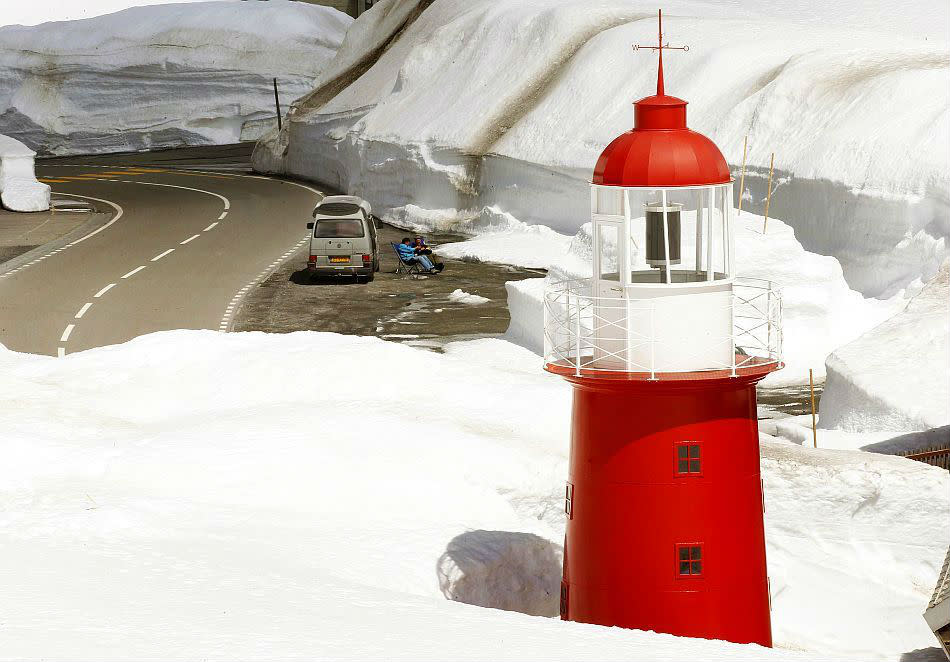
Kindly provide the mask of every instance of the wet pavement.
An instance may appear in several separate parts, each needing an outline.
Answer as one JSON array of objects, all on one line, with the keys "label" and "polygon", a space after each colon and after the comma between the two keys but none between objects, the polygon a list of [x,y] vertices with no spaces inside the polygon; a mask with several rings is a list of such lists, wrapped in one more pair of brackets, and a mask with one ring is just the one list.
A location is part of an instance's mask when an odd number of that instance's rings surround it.
[{"label": "wet pavement", "polygon": [[[334,277],[311,280],[305,268],[308,252],[306,245],[246,297],[232,324],[232,331],[260,331],[280,333],[307,330],[378,336],[389,340],[437,348],[449,340],[490,336],[505,333],[509,323],[505,282],[543,276],[543,272],[474,261],[445,260],[446,267],[441,274],[422,277],[409,277],[394,273],[398,262],[389,244],[413,233],[383,224],[379,231],[381,267],[373,282],[364,284],[347,277]],[[473,304],[454,300],[451,295],[456,290],[486,298],[488,302]],[[456,235],[427,233],[427,240],[434,246],[464,238]]]}]

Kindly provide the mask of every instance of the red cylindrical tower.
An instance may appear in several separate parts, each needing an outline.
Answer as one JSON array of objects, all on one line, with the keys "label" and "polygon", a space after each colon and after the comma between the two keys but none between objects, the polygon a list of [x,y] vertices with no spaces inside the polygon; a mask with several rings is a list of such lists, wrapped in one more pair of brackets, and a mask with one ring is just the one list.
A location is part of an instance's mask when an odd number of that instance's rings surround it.
[{"label": "red cylindrical tower", "polygon": [[552,284],[545,295],[546,369],[567,378],[574,388],[570,470],[565,495],[567,522],[561,602],[562,619],[771,646],[771,637],[756,407],[756,383],[781,365],[781,297],[770,282],[735,278],[731,180],[725,160],[712,141],[686,128],[684,101],[663,94],[662,59],[657,94],[636,102],[635,128],[612,141],[597,162],[592,183],[593,278]]}]

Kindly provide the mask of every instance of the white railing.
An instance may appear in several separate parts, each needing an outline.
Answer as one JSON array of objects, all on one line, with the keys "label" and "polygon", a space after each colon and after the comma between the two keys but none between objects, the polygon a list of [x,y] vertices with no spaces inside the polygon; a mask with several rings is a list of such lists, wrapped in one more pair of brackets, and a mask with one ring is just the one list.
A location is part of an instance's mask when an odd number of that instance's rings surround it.
[{"label": "white railing", "polygon": [[[670,373],[726,371],[733,377],[749,370],[775,369],[782,365],[782,299],[780,289],[770,281],[750,278],[735,278],[730,289],[684,297],[674,294],[653,298],[593,297],[591,279],[561,281],[548,286],[544,298],[545,334],[545,362],[550,368],[579,375],[603,372],[643,373],[654,380]],[[702,297],[699,310],[695,296]]]}]

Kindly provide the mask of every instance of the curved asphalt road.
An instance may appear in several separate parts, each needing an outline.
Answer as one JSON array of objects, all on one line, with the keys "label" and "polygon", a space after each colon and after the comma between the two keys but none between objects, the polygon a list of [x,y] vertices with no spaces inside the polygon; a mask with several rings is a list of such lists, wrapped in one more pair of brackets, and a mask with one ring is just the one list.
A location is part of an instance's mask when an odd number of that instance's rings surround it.
[{"label": "curved asphalt road", "polygon": [[271,272],[308,238],[305,225],[320,194],[306,185],[273,179],[227,173],[178,171],[161,167],[105,167],[38,163],[38,176],[49,179],[55,196],[72,194],[96,199],[95,207],[113,214],[110,222],[95,232],[54,251],[40,261],[0,276],[0,343],[15,351],[54,355],[122,342],[149,332],[178,328],[228,330],[233,312],[245,292]]}]

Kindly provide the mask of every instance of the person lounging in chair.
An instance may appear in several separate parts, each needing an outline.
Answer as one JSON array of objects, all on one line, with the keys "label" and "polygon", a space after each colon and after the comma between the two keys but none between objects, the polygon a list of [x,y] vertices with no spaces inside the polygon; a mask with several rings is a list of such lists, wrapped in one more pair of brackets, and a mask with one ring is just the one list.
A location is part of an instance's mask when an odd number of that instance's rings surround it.
[{"label": "person lounging in chair", "polygon": [[432,255],[432,251],[426,244],[423,237],[419,236],[415,236],[411,244],[414,251],[417,255]]},{"label": "person lounging in chair", "polygon": [[434,274],[440,272],[444,266],[443,264],[435,265],[428,256],[416,253],[411,244],[411,239],[406,236],[396,248],[399,253],[402,260],[410,265],[414,262],[418,262],[426,272]]},{"label": "person lounging in chair", "polygon": [[444,268],[444,264],[436,260],[430,247],[425,243],[424,238],[420,236],[416,236],[412,241],[411,246],[416,256],[424,255],[425,256],[432,256],[429,258],[434,264],[436,269],[440,271]]}]

